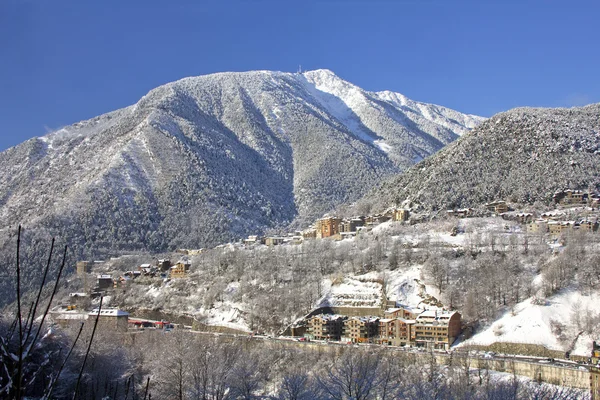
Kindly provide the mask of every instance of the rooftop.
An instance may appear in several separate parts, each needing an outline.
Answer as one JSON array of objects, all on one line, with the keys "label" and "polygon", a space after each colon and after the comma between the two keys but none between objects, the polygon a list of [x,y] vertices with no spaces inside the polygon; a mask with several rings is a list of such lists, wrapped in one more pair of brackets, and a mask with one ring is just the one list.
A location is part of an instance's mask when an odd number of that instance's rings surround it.
[{"label": "rooftop", "polygon": [[[115,317],[130,316],[128,315],[130,314],[125,311],[115,308],[102,308],[100,311],[100,316],[110,316]],[[88,314],[91,315],[98,315],[98,309],[94,309]]]}]

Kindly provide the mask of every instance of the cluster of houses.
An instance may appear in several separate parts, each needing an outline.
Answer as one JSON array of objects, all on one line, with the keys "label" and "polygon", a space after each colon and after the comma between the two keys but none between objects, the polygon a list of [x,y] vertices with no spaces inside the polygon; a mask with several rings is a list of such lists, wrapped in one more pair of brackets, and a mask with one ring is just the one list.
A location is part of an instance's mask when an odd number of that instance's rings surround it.
[{"label": "cluster of houses", "polygon": [[530,213],[525,217],[531,219],[531,221],[527,223],[527,232],[532,233],[548,233],[553,237],[558,237],[570,231],[578,230],[588,232],[597,232],[599,224],[596,220],[587,219],[567,220],[563,220],[563,215],[552,213],[545,213],[533,221],[533,217]]},{"label": "cluster of houses", "polygon": [[[506,219],[513,219],[520,223],[524,224],[528,233],[537,234],[543,234],[548,233],[552,238],[557,238],[566,233],[577,230],[588,232],[596,232],[599,226],[597,217],[590,217],[568,220],[567,221],[565,212],[558,211],[543,213],[537,217],[532,213],[523,212],[515,213],[508,213],[509,207],[505,201],[500,200],[485,204],[485,208],[489,211]],[[600,196],[579,190],[568,190],[564,191],[558,192],[554,195],[555,202],[563,206],[587,206],[593,209],[600,207]],[[447,215],[452,217],[465,218],[473,216],[476,211],[471,208],[456,209],[447,210]]]},{"label": "cluster of houses", "polygon": [[264,244],[268,246],[280,245],[288,243],[295,244],[301,244],[304,240],[330,238],[334,240],[343,240],[344,238],[353,237],[362,231],[369,231],[379,224],[389,221],[408,221],[409,215],[409,209],[389,208],[385,213],[368,216],[358,216],[351,218],[341,218],[333,216],[327,216],[316,221],[314,225],[307,229],[302,231],[298,231],[282,236],[273,236],[263,237],[256,235],[252,235],[242,241],[244,245],[250,246],[257,244]]},{"label": "cluster of houses", "polygon": [[587,206],[593,208],[598,208],[600,205],[600,195],[596,193],[592,193],[591,191],[576,190],[572,190],[568,189],[570,190],[558,191],[553,195],[554,202],[560,204],[564,206]]},{"label": "cluster of houses", "polygon": [[[134,270],[127,271],[116,277],[106,274],[97,274],[95,284],[90,290],[91,297],[98,297],[106,293],[107,290],[123,287],[129,281],[137,278],[141,276],[156,277],[174,279],[183,278],[188,275],[191,267],[191,262],[186,259],[182,259],[174,264],[169,259],[160,259],[154,264],[144,264],[140,265]],[[85,261],[79,261],[76,265],[77,275],[83,278],[86,291],[88,286],[87,282],[88,276],[92,271],[92,263]]]},{"label": "cluster of houses", "polygon": [[306,336],[310,339],[338,341],[353,343],[371,343],[398,346],[423,347],[434,349],[448,349],[454,342],[461,332],[461,314],[455,311],[413,309],[405,307],[386,309],[383,318],[368,316],[364,317],[329,314],[321,314],[312,316],[308,321],[308,332]]}]

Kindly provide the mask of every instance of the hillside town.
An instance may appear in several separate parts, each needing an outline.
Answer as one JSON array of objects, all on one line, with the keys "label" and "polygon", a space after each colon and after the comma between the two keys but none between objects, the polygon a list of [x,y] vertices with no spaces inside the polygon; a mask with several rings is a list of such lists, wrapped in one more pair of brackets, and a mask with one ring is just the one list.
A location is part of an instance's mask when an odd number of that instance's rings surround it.
[{"label": "hillside town", "polygon": [[[597,232],[598,226],[600,196],[581,190],[567,190],[554,194],[555,209],[541,212],[512,209],[508,203],[501,200],[488,203],[475,209],[454,209],[434,216],[417,212],[408,208],[390,208],[379,214],[346,218],[327,215],[319,219],[307,229],[280,236],[268,235],[264,236],[252,235],[236,243],[230,243],[217,246],[214,251],[227,253],[235,250],[282,249],[308,242],[316,243],[321,240],[336,242],[380,234],[374,229],[383,224],[407,227],[422,223],[432,217],[448,221],[453,228],[447,233],[450,237],[465,233],[460,228],[462,219],[487,218],[516,227],[519,234],[543,237],[550,249],[559,249],[565,240],[578,240],[576,234]],[[384,293],[363,296],[357,306],[353,300],[346,306],[317,305],[304,317],[294,321],[280,337],[301,342],[328,343],[342,345],[367,345],[410,350],[449,352],[457,351],[456,344],[468,337],[464,333],[466,326],[459,311],[443,304],[431,296],[431,304],[424,303],[416,307],[388,299]],[[207,326],[190,318],[183,322],[175,315],[167,315],[155,320],[139,315],[137,309],[123,309],[107,304],[99,310],[98,302],[101,297],[108,299],[137,282],[160,284],[179,281],[186,282],[194,272],[193,260],[207,253],[206,249],[179,249],[168,257],[157,258],[122,271],[99,270],[96,265],[103,265],[98,261],[78,261],[74,270],[81,284],[81,290],[69,294],[68,298],[50,311],[50,321],[64,328],[75,327],[87,320],[98,320],[98,329],[119,333],[138,333],[148,330],[168,333],[174,330],[205,331]],[[592,348],[577,355],[564,354],[564,358],[583,363],[590,372],[590,385],[592,392],[598,388],[600,371],[595,365],[600,363],[600,346],[595,340]],[[251,337],[263,332],[259,330],[243,333]],[[338,299],[340,305],[344,299]]]}]

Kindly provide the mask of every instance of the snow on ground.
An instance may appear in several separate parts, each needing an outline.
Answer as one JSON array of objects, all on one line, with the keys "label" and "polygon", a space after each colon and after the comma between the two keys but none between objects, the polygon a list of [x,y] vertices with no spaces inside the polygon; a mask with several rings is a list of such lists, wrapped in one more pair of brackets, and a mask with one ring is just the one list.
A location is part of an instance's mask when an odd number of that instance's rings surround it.
[{"label": "snow on ground", "polygon": [[216,326],[220,326],[248,332],[250,331],[243,318],[239,305],[229,302],[216,302],[214,307],[208,310],[200,310],[202,317],[198,320],[207,325]]},{"label": "snow on ground", "polygon": [[438,309],[439,307],[429,302],[432,297],[436,298],[439,294],[436,289],[423,283],[420,279],[422,266],[415,265],[407,270],[384,271],[380,273],[375,271],[360,275],[342,276],[323,279],[322,287],[324,294],[318,303],[319,307],[333,306],[344,307],[380,307],[382,299],[383,291],[382,283],[385,282],[388,300],[395,300],[398,304],[412,308],[431,309]]},{"label": "snow on ground", "polygon": [[328,289],[323,297],[319,302],[319,306],[358,307],[377,307],[381,305],[382,289],[382,284],[377,281],[381,278],[372,274],[365,274],[367,275],[327,278],[323,284],[323,287]]},{"label": "snow on ground", "polygon": [[[460,345],[490,345],[496,342],[521,343],[543,345],[552,350],[568,351],[578,334],[577,317],[583,322],[588,314],[600,312],[600,294],[596,293],[586,296],[576,291],[566,289],[544,300],[531,298],[524,301],[515,306],[513,310],[507,310],[504,315],[485,329],[464,342]],[[580,335],[571,354],[588,355],[590,351],[592,338],[588,335]]]},{"label": "snow on ground", "polygon": [[413,265],[408,270],[402,271],[386,271],[386,276],[388,291],[388,298],[391,300],[396,300],[397,304],[414,308],[427,309],[437,309],[441,308],[426,301],[432,297],[439,298],[439,292],[434,287],[424,284],[421,280],[421,265]]},{"label": "snow on ground", "polygon": [[372,142],[383,151],[387,153],[388,153],[392,150],[392,146],[391,146],[383,141],[384,140],[376,140]]}]

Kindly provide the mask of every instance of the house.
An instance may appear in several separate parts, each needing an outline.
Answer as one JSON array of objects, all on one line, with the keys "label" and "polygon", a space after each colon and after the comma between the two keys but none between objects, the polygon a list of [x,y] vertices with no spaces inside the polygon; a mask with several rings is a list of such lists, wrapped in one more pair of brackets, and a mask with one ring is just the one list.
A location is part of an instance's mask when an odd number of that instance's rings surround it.
[{"label": "house", "polygon": [[60,306],[50,311],[50,317],[53,322],[64,328],[71,326],[79,326],[83,322],[87,321],[88,315],[86,312],[79,311],[76,307],[74,309],[72,306],[64,307]]},{"label": "house", "polygon": [[376,342],[380,344],[392,345],[392,342],[396,336],[396,331],[394,322],[397,320],[393,318],[383,318],[379,320],[379,336]]},{"label": "house", "polygon": [[497,214],[501,214],[506,212],[508,211],[508,207],[505,201],[496,201],[485,204],[486,209],[493,212]]},{"label": "house", "polygon": [[515,215],[517,222],[521,223],[526,224],[533,222],[533,214],[531,213],[518,213]]},{"label": "house", "polygon": [[155,271],[157,269],[150,264],[143,264],[138,267],[138,271],[141,272],[142,275],[152,275]]},{"label": "house", "polygon": [[316,229],[312,228],[310,228],[303,231],[302,230],[302,234],[303,240],[316,239],[317,235],[317,233]]},{"label": "house", "polygon": [[88,315],[88,319],[95,319],[99,313],[98,321],[98,325],[100,328],[109,329],[120,331],[127,331],[128,323],[129,313],[123,311],[116,308],[102,308],[100,311],[97,309],[92,310]]},{"label": "house", "polygon": [[598,230],[598,222],[596,221],[592,221],[585,219],[587,220],[582,220],[578,222],[578,228],[582,230],[588,232],[594,232]]},{"label": "house", "polygon": [[343,332],[344,322],[347,318],[346,316],[327,314],[314,315],[309,320],[309,334],[313,339],[328,340],[340,340]]},{"label": "house", "polygon": [[453,311],[429,310],[422,313],[417,316],[414,326],[414,340],[417,347],[423,347],[439,349],[448,349],[457,338],[461,331],[461,318],[460,313]]},{"label": "house", "polygon": [[114,287],[113,286],[113,280],[111,275],[98,275],[97,278],[97,285],[98,289],[103,290]]},{"label": "house", "polygon": [[360,227],[364,226],[364,217],[359,217],[361,218],[344,219],[340,222],[339,229],[339,233],[344,234],[356,233],[357,229]]},{"label": "house", "polygon": [[263,239],[260,236],[256,235],[251,235],[247,237],[249,238],[243,240],[243,244],[247,246],[249,246],[263,243]]},{"label": "house", "polygon": [[591,358],[593,363],[600,363],[600,342],[593,341],[592,348]]},{"label": "house", "polygon": [[89,296],[87,293],[81,292],[77,292],[73,293],[69,293],[69,304],[73,305],[78,306],[86,305],[89,301]]},{"label": "house", "polygon": [[177,263],[172,267],[170,269],[170,276],[168,276],[172,279],[183,278],[187,276],[191,267],[191,263],[190,262],[186,260],[182,260]]},{"label": "house", "polygon": [[379,319],[374,317],[352,317],[347,319],[343,323],[343,332],[342,341],[357,343],[366,343],[373,342],[378,335],[379,327]]},{"label": "house", "polygon": [[91,263],[87,261],[80,261],[76,263],[76,272],[78,276],[82,276],[87,273],[91,273]]},{"label": "house", "polygon": [[318,220],[315,227],[316,231],[316,238],[324,238],[331,237],[338,234],[340,230],[341,219],[336,217],[326,217]]},{"label": "house", "polygon": [[403,222],[408,221],[409,215],[409,210],[407,209],[393,209],[392,212],[392,220],[395,221],[399,221]]},{"label": "house", "polygon": [[265,239],[265,243],[267,246],[271,246],[280,245],[284,243],[284,238],[282,237],[268,237],[266,238]]},{"label": "house", "polygon": [[447,215],[450,217],[464,218],[472,216],[472,215],[474,211],[472,208],[460,208],[462,209],[457,209],[447,210]]},{"label": "house", "polygon": [[548,224],[548,229],[551,236],[557,237],[566,232],[575,228],[575,221],[549,221]]},{"label": "house", "polygon": [[528,224],[526,229],[528,233],[546,233],[549,231],[548,222],[547,220],[541,219],[537,219]]},{"label": "house", "polygon": [[170,260],[168,259],[159,259],[158,262],[158,268],[162,271],[169,271],[172,265]]},{"label": "house", "polygon": [[359,227],[361,227],[365,225],[365,218],[363,217],[355,217],[351,219],[345,219],[341,221],[340,226],[339,232],[342,233],[355,233]]},{"label": "house", "polygon": [[365,219],[365,225],[369,227],[373,227],[385,222],[386,222],[392,219],[391,215],[387,215],[378,214],[371,216],[367,216]]},{"label": "house", "polygon": [[547,221],[557,221],[564,218],[565,217],[565,213],[564,212],[556,211],[550,211],[552,212],[548,212],[541,214],[540,218]]},{"label": "house", "polygon": [[385,318],[395,318],[414,319],[424,311],[422,310],[409,307],[396,307],[394,308],[390,308],[384,311]]},{"label": "house", "polygon": [[414,326],[416,322],[414,319],[394,318],[385,318],[380,320],[379,329],[379,337],[377,341],[378,343],[396,346],[402,346],[413,345],[415,340],[414,333]]},{"label": "house", "polygon": [[557,203],[564,205],[579,205],[586,204],[588,200],[589,193],[581,190],[573,190],[569,189],[564,191],[557,191],[553,196],[553,200]]}]

